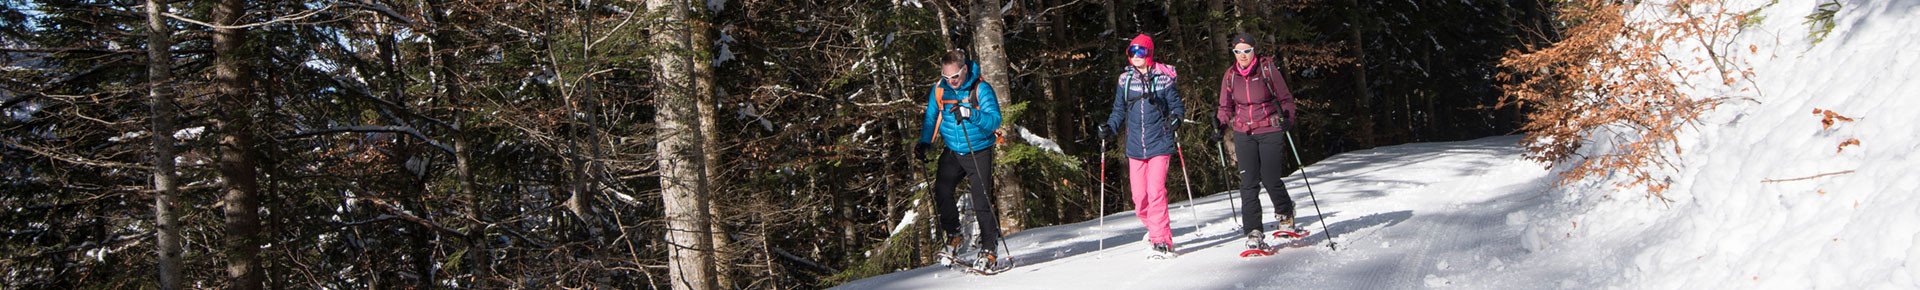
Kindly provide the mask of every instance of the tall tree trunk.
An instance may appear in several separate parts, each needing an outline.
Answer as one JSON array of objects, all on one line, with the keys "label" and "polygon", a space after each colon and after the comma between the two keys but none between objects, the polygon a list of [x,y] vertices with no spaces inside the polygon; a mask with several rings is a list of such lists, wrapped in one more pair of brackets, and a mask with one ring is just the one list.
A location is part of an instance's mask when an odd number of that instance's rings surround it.
[{"label": "tall tree trunk", "polygon": [[154,204],[155,218],[158,225],[156,251],[160,289],[181,289],[181,272],[179,258],[181,247],[181,237],[178,226],[178,217],[173,211],[177,188],[175,174],[175,155],[173,131],[174,110],[172,101],[171,72],[172,65],[170,27],[165,24],[163,13],[168,9],[166,2],[158,0],[146,0],[148,32],[148,80],[151,116],[150,116],[153,153],[153,183],[156,194]]},{"label": "tall tree trunk", "polygon": [[[492,276],[490,272],[490,255],[485,238],[485,226],[481,223],[487,219],[483,216],[489,203],[486,197],[478,194],[470,163],[472,153],[464,132],[470,125],[465,123],[466,118],[456,118],[456,123],[459,127],[452,138],[455,151],[455,165],[458,193],[466,201],[463,210],[467,223],[463,230],[465,237],[461,237],[466,247],[466,251],[463,255],[464,263],[471,278],[468,284],[478,288],[489,288],[488,279]],[[455,113],[461,115],[465,113]]]},{"label": "tall tree trunk", "polygon": [[[1004,23],[1000,0],[976,1],[972,9],[972,17],[975,28],[974,35],[974,46],[983,77],[997,93],[998,103],[1005,105],[1014,105],[1018,101],[1010,97],[1014,95],[1008,78],[1010,71],[1003,40]],[[1000,223],[1004,234],[1010,234],[1024,229],[1024,219],[1026,211],[1023,192],[1016,177],[1021,176],[1013,166],[1002,168],[996,168],[997,175],[997,207],[1006,218]],[[1017,132],[1010,131],[1017,126],[1011,122],[1006,122],[998,129],[1002,135],[1017,136]]]},{"label": "tall tree trunk", "polygon": [[[1231,50],[1230,38],[1232,33],[1238,33],[1238,25],[1229,25],[1224,21],[1225,15],[1225,0],[1210,0],[1208,3],[1208,12],[1205,24],[1212,33],[1212,39],[1217,48],[1215,51],[1223,52]],[[1210,53],[1215,53],[1214,50],[1200,53],[1203,55]]]},{"label": "tall tree trunk", "polygon": [[[434,267],[436,260],[435,256],[438,233],[432,228],[424,225],[414,225],[409,227],[411,236],[409,242],[412,271],[416,274],[414,289],[434,289],[437,284],[437,274]],[[417,175],[411,186],[413,191],[422,193],[410,199],[419,199],[414,202],[410,202],[409,208],[428,208],[426,197],[427,189],[424,175]],[[423,153],[414,150],[411,154],[418,155]],[[400,146],[412,147],[411,143]]]},{"label": "tall tree trunk", "polygon": [[1113,39],[1117,39],[1123,35],[1122,32],[1118,31],[1119,26],[1116,18],[1117,8],[1117,0],[1105,0],[1106,4],[1104,8],[1107,31],[1107,35],[1103,35],[1108,39],[1103,39],[1102,42],[1108,41]]},{"label": "tall tree trunk", "polygon": [[[1041,89],[1042,102],[1032,105],[1036,109],[1025,115],[1034,117],[1036,121],[1028,123],[1035,125],[1028,129],[1041,136],[1056,136],[1054,116],[1059,110],[1058,88],[1056,86],[1053,66],[1060,63],[1060,57],[1046,57],[1045,59],[1029,62],[1039,62],[1045,64],[1034,70],[1034,78]],[[1029,15],[1030,19],[1040,19],[1044,21],[1031,21],[1038,41],[1042,50],[1055,50],[1054,40],[1061,37],[1060,32],[1064,24],[1042,10],[1057,6],[1057,0],[1044,0],[1037,9],[1030,9],[1036,15]]]},{"label": "tall tree trunk", "polygon": [[[1065,57],[1072,51],[1060,50],[1060,57],[1054,60],[1056,64],[1049,69],[1053,72],[1044,74],[1043,80],[1047,81],[1047,103],[1043,107],[1047,109],[1048,127],[1045,134],[1057,141],[1064,152],[1078,152],[1077,142],[1066,142],[1070,140],[1076,140],[1076,128],[1071,125],[1078,116],[1068,112],[1073,109],[1072,105],[1080,101],[1070,99],[1077,95],[1076,86],[1062,85],[1071,80],[1071,75],[1060,75],[1055,73],[1069,70],[1071,65],[1059,65],[1059,63],[1072,63]],[[1042,37],[1043,47],[1056,48],[1058,44],[1072,43],[1066,15],[1071,10],[1062,8],[1044,16],[1050,19],[1049,35]],[[1061,5],[1072,5],[1072,3],[1062,4],[1063,0],[1051,0],[1046,7],[1057,7]]]},{"label": "tall tree trunk", "polygon": [[[463,258],[471,281],[467,284],[479,288],[492,288],[487,279],[491,277],[490,256],[485,240],[485,227],[481,223],[486,220],[483,215],[488,205],[487,197],[477,194],[477,183],[474,179],[471,166],[472,148],[465,131],[472,125],[463,116],[465,112],[456,110],[453,122],[456,127],[451,137],[454,149],[457,194],[464,202],[462,212],[466,217],[464,232],[466,236],[460,238],[465,247]],[[452,36],[454,29],[448,21],[447,16],[450,11],[443,0],[427,0],[432,30],[429,36],[430,57],[435,69],[431,85],[451,103],[461,103],[466,97],[462,86],[453,81],[463,65],[457,58],[458,54],[451,47],[459,47]]]},{"label": "tall tree trunk", "polygon": [[1364,127],[1359,130],[1362,139],[1361,146],[1372,146],[1373,135],[1372,120],[1376,116],[1373,112],[1374,95],[1370,92],[1366,67],[1367,55],[1366,56],[1362,27],[1363,7],[1358,4],[1356,0],[1346,0],[1348,12],[1348,38],[1351,44],[1355,58],[1354,65],[1353,82],[1355,86],[1355,92],[1359,98],[1357,110],[1359,111],[1357,115],[1363,120],[1360,124]]},{"label": "tall tree trunk", "polygon": [[[1038,133],[1059,140],[1073,140],[1065,137],[1067,130],[1063,127],[1067,120],[1063,96],[1071,96],[1060,84],[1062,78],[1054,74],[1065,61],[1066,57],[1055,57],[1047,61],[1049,65],[1038,70],[1035,75],[1042,88],[1044,103],[1039,105],[1045,114],[1030,114],[1041,120]],[[1065,9],[1059,9],[1047,15],[1038,15],[1038,18],[1047,19],[1047,24],[1039,29],[1041,47],[1057,49],[1056,43],[1066,43],[1066,23],[1064,19]],[[1067,220],[1067,209],[1062,196],[1049,196],[1047,198],[1051,222],[1058,223]],[[1043,7],[1057,7],[1061,4],[1059,0],[1046,0]],[[1057,55],[1065,55],[1071,51],[1060,50]],[[1074,142],[1056,142],[1062,145],[1071,144]],[[1062,146],[1063,151],[1069,152]]]},{"label": "tall tree trunk", "polygon": [[652,37],[654,43],[666,46],[664,52],[654,56],[660,89],[656,93],[657,155],[661,179],[663,205],[667,223],[669,250],[669,278],[672,289],[715,289],[711,254],[713,240],[710,234],[705,193],[704,148],[700,146],[703,139],[698,117],[698,102],[694,90],[685,86],[701,76],[691,75],[693,65],[706,65],[680,53],[692,48],[686,2],[669,0],[647,0],[648,11],[665,15],[664,21],[656,22]]},{"label": "tall tree trunk", "polygon": [[707,231],[711,235],[713,268],[717,289],[734,289],[731,264],[730,235],[723,217],[727,217],[724,205],[713,201],[722,199],[714,195],[729,191],[720,188],[725,185],[720,181],[723,167],[718,164],[720,143],[716,119],[717,104],[721,97],[714,83],[714,64],[710,63],[712,57],[715,28],[712,22],[714,11],[707,11],[703,5],[693,5],[689,7],[692,25],[689,37],[689,49],[703,53],[691,63],[693,78],[693,92],[696,102],[701,139],[699,148],[703,148],[702,168],[704,172],[703,183],[706,187]]},{"label": "tall tree trunk", "polygon": [[951,29],[947,20],[948,18],[946,6],[950,8],[949,1],[942,1],[933,9],[936,13],[936,17],[939,27],[939,35],[943,51],[948,51],[956,48],[952,43]]},{"label": "tall tree trunk", "polygon": [[[1180,0],[1169,0],[1162,3],[1167,23],[1167,27],[1162,28],[1161,35],[1156,35],[1156,39],[1166,39],[1161,43],[1186,43],[1182,24],[1176,8],[1182,8],[1180,4],[1175,4]],[[1168,62],[1177,62],[1177,60],[1167,57]],[[1155,62],[1162,62],[1158,57]]]},{"label": "tall tree trunk", "polygon": [[[225,184],[224,209],[226,233],[224,240],[230,289],[261,289],[263,278],[259,263],[259,234],[260,228],[258,194],[259,188],[256,156],[252,153],[255,145],[253,107],[256,102],[252,95],[246,54],[242,50],[245,40],[245,30],[237,28],[215,28],[213,36],[213,48],[216,55],[213,80],[221,99],[222,115],[216,124],[226,135],[221,142],[219,167]],[[214,24],[228,26],[240,24],[245,12],[245,0],[222,0],[213,9]]]}]

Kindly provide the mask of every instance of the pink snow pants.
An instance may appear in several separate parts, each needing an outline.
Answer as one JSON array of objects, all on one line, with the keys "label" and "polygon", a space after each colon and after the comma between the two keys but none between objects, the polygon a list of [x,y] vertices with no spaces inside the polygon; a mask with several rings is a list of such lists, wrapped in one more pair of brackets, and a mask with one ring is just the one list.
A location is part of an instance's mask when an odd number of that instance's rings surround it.
[{"label": "pink snow pants", "polygon": [[1170,221],[1168,215],[1166,191],[1165,183],[1168,171],[1170,156],[1162,155],[1144,159],[1129,159],[1129,173],[1130,187],[1136,215],[1148,230],[1148,238],[1150,243],[1171,243]]}]

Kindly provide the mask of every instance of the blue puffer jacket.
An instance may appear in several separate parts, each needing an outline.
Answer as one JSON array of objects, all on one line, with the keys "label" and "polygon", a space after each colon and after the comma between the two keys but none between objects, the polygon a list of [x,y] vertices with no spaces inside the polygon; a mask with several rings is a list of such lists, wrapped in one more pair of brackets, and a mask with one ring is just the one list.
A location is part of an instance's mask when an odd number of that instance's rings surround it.
[{"label": "blue puffer jacket", "polygon": [[[996,140],[994,133],[1002,121],[996,95],[992,86],[979,78],[979,68],[977,63],[968,60],[965,80],[959,88],[952,87],[943,79],[930,91],[925,111],[919,143],[932,143],[937,122],[938,133],[947,148],[963,155],[992,147]],[[962,121],[954,110],[955,106],[964,106],[974,109],[969,119]]]},{"label": "blue puffer jacket", "polygon": [[1176,74],[1171,66],[1160,64],[1145,75],[1130,67],[1119,77],[1111,116],[1105,124],[1123,135],[1126,155],[1133,160],[1175,154],[1174,139],[1167,125],[1184,114],[1184,106],[1175,85]]}]

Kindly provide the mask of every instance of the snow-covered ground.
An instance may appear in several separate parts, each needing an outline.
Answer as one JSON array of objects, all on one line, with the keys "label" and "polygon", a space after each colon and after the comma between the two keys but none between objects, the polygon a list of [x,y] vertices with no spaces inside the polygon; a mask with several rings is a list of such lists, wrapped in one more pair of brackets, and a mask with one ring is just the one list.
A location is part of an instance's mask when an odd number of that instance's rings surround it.
[{"label": "snow-covered ground", "polygon": [[[1644,199],[1645,192],[1617,190],[1604,183],[1585,183],[1552,192],[1550,204],[1522,213],[1532,217],[1525,235],[1542,242],[1536,264],[1578,264],[1595,276],[1578,278],[1576,284],[1634,289],[1920,289],[1920,211],[1920,163],[1911,157],[1920,147],[1920,53],[1920,0],[1842,0],[1832,33],[1821,44],[1811,44],[1803,17],[1828,0],[1782,0],[1761,12],[1765,20],[1733,42],[1740,55],[1753,63],[1755,83],[1729,87],[1708,80],[1691,83],[1701,94],[1753,96],[1754,101],[1730,101],[1703,116],[1701,122],[1678,135],[1682,152],[1673,158],[1680,167],[1667,171],[1674,182],[1667,196],[1674,199],[1670,206]],[[1830,110],[1856,120],[1823,128],[1815,109]],[[1766,6],[1771,0],[1737,0],[1731,11]],[[1740,88],[1756,88],[1761,94],[1739,93]],[[1767,182],[1829,174],[1833,175],[1802,180]],[[1840,146],[1849,139],[1858,139],[1858,145]]]},{"label": "snow-covered ground", "polygon": [[[1141,242],[1145,229],[1129,211],[1108,216],[1104,230],[1097,220],[1030,230],[1009,236],[1008,242],[1021,266],[1001,275],[987,277],[968,275],[933,265],[844,284],[845,289],[1230,289],[1324,289],[1333,288],[1378,289],[1448,286],[1522,288],[1550,287],[1557,284],[1531,280],[1467,281],[1456,276],[1481,271],[1498,271],[1520,276],[1543,273],[1561,275],[1564,269],[1525,269],[1508,265],[1523,259],[1527,252],[1521,245],[1521,233],[1507,213],[1541,204],[1550,176],[1541,164],[1522,159],[1517,137],[1497,137],[1471,141],[1394,146],[1341,154],[1307,168],[1339,250],[1330,250],[1300,174],[1286,180],[1301,208],[1299,220],[1316,233],[1271,257],[1243,258],[1236,256],[1244,247],[1230,192],[1200,198],[1197,204],[1177,203],[1170,206],[1177,246],[1183,256],[1170,260],[1146,260],[1149,245]],[[1098,251],[1098,239],[1106,239],[1106,251]],[[1109,202],[1125,202],[1117,192]],[[1271,212],[1270,201],[1261,204]]]},{"label": "snow-covered ground", "polygon": [[[1498,137],[1462,142],[1410,144],[1341,154],[1307,167],[1326,219],[1316,217],[1300,173],[1287,179],[1306,227],[1317,232],[1271,257],[1241,258],[1230,192],[1170,206],[1181,258],[1161,261],[1147,260],[1141,224],[1128,211],[1107,216],[1105,228],[1093,221],[1035,229],[1007,237],[1020,266],[996,277],[973,276],[929,266],[847,283],[844,289],[1399,289],[1416,288],[1515,289],[1920,289],[1920,210],[1920,163],[1909,156],[1920,148],[1920,31],[1920,0],[1842,0],[1835,27],[1823,43],[1811,44],[1802,18],[1827,0],[1780,0],[1760,13],[1766,20],[1742,33],[1733,43],[1756,72],[1755,81],[1728,87],[1710,79],[1691,83],[1697,95],[1753,97],[1724,103],[1678,137],[1682,153],[1671,156],[1677,167],[1662,171],[1673,180],[1668,202],[1649,200],[1643,188],[1615,188],[1613,180],[1591,180],[1555,188],[1555,172],[1523,159],[1518,137]],[[1854,119],[1824,128],[1816,109],[1829,110]],[[1772,0],[1733,0],[1732,11],[1766,6]],[[1340,250],[1331,251],[1322,224],[1329,228]],[[1604,146],[1588,146],[1585,155],[1601,154]],[[1112,193],[1110,202],[1126,203],[1122,193]]]}]

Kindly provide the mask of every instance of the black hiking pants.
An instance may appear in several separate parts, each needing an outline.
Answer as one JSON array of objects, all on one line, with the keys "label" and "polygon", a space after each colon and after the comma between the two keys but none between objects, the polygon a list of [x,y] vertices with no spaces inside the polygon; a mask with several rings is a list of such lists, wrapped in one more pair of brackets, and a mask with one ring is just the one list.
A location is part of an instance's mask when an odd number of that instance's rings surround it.
[{"label": "black hiking pants", "polygon": [[1285,131],[1253,135],[1242,132],[1233,132],[1233,141],[1236,148],[1235,155],[1241,181],[1240,194],[1243,231],[1264,231],[1258,194],[1261,190],[1263,185],[1274,205],[1276,213],[1290,217],[1294,216],[1294,203],[1287,191],[1283,179],[1288,173],[1285,169]]},{"label": "black hiking pants", "polygon": [[979,245],[982,250],[993,251],[999,239],[998,216],[993,207],[992,198],[995,187],[993,177],[994,147],[990,147],[967,154],[959,154],[951,150],[946,150],[939,158],[934,185],[934,206],[937,216],[939,229],[946,234],[952,235],[960,232],[960,221],[954,193],[962,177],[968,177],[971,183],[970,196],[970,206],[979,227]]}]

